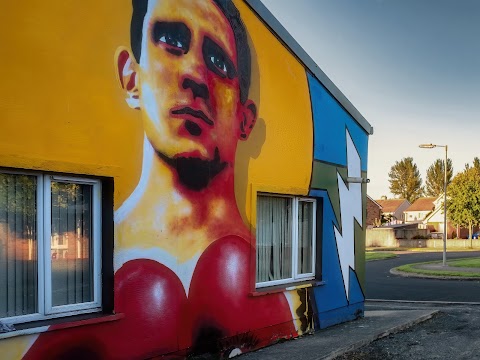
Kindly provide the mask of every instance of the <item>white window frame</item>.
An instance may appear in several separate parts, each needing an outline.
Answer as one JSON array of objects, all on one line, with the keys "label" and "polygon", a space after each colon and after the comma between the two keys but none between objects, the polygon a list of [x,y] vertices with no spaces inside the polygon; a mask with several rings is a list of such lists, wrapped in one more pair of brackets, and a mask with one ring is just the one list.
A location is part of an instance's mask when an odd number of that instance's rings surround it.
[{"label": "white window frame", "polygon": [[[317,202],[315,198],[301,197],[291,195],[262,193],[258,192],[257,195],[257,201],[259,196],[269,197],[279,197],[290,198],[292,202],[292,273],[292,278],[275,280],[260,282],[256,282],[256,288],[261,288],[279,285],[292,284],[292,283],[306,281],[315,279],[316,255],[316,220]],[[298,273],[298,206],[299,202],[308,202],[313,203],[312,230],[312,273]],[[257,222],[257,231],[258,229],[258,220]]]},{"label": "white window frame", "polygon": [[[38,313],[0,318],[3,323],[12,324],[43,320],[102,311],[102,227],[101,216],[102,190],[100,180],[82,177],[64,176],[36,172],[7,170],[1,169],[0,173],[18,175],[35,176],[37,180],[36,194],[37,198],[37,257],[38,267],[37,271]],[[93,263],[93,301],[83,303],[58,306],[52,306],[51,253],[51,181],[89,185],[93,185],[92,202],[92,239]]]},{"label": "white window frame", "polygon": [[[295,280],[304,280],[311,279],[315,278],[315,274],[316,246],[316,200],[312,198],[302,197],[296,197],[295,206],[294,225],[296,228],[296,245],[294,248],[293,260],[295,270],[294,277]],[[298,210],[298,204],[301,202],[309,202],[313,204],[312,217],[312,272],[308,273],[298,273]]]}]

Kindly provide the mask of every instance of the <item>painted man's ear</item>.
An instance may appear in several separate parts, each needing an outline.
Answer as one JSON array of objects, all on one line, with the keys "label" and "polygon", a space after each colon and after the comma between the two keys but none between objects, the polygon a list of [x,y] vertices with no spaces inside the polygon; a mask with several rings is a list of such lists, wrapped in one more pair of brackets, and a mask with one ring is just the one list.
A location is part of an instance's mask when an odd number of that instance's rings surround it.
[{"label": "painted man's ear", "polygon": [[242,106],[242,117],[240,122],[240,126],[239,139],[242,140],[247,140],[255,124],[257,117],[257,109],[255,104],[252,100],[248,99]]},{"label": "painted man's ear", "polygon": [[122,88],[126,94],[126,101],[129,106],[134,109],[139,109],[140,107],[138,85],[137,87],[138,78],[136,70],[136,62],[131,52],[126,48],[122,47],[117,50],[115,56],[115,60],[117,71],[117,78]]}]

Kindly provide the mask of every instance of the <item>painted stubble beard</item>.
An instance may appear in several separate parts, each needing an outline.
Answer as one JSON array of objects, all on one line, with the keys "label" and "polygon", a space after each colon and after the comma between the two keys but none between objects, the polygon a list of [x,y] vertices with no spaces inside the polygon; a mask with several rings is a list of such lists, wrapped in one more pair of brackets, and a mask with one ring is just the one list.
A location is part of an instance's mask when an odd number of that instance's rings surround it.
[{"label": "painted stubble beard", "polygon": [[[177,156],[169,157],[160,151],[156,151],[159,158],[175,171],[178,177],[178,181],[189,190],[200,191],[208,187],[212,179],[213,179],[227,167],[227,162],[221,160],[220,152],[218,146],[215,147],[213,159],[203,159],[196,157]],[[197,125],[200,134],[193,133],[191,127],[186,130],[193,136],[199,136],[202,131]],[[214,121],[202,119],[204,121],[210,126],[214,126]],[[191,122],[187,121],[183,126],[187,126]],[[195,116],[200,117],[197,113]],[[206,119],[208,117],[204,115]]]},{"label": "painted stubble beard", "polygon": [[[180,156],[170,157],[157,149],[155,151],[159,158],[176,172],[178,177],[178,181],[188,189],[195,191],[200,191],[206,188],[212,179],[220,173],[227,167],[228,163],[221,160],[220,152],[218,147],[216,146],[213,159],[202,159],[194,157],[190,157]],[[156,118],[153,116],[147,112],[147,116],[150,118]],[[143,107],[148,109],[148,105]],[[153,146],[154,149],[157,147]]]},{"label": "painted stubble beard", "polygon": [[187,188],[194,191],[200,191],[206,188],[209,184],[211,180],[226,168],[227,164],[228,163],[221,160],[218,147],[215,148],[214,158],[209,160],[192,157],[180,157],[170,158],[159,152],[157,154],[166,164],[174,169],[177,173],[179,182]]}]

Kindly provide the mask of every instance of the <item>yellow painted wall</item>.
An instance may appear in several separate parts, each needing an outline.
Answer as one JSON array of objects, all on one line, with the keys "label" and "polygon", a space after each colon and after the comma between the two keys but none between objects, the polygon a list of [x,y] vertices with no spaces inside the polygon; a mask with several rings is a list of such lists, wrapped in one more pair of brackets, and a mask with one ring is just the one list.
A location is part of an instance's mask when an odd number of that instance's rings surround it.
[{"label": "yellow painted wall", "polygon": [[51,2],[33,1],[2,2],[0,14],[0,30],[2,34],[2,54],[0,64],[3,73],[0,91],[0,166],[5,166],[85,174],[116,176],[115,187],[116,206],[127,197],[138,178],[140,169],[142,132],[139,113],[125,106],[122,92],[115,80],[114,53],[119,45],[129,43],[130,2],[109,0],[99,1],[85,0],[80,2],[64,1]]},{"label": "yellow painted wall", "polygon": [[[0,91],[0,166],[91,175],[115,176],[115,207],[119,206],[132,191],[140,175],[143,137],[139,112],[128,108],[124,101],[124,94],[115,81],[114,52],[121,45],[129,46],[130,1],[106,0],[101,1],[85,0],[80,2],[62,1],[53,3],[37,2],[2,2],[0,14],[0,30],[2,34],[2,54],[0,64],[3,73]],[[239,144],[236,161],[236,194],[240,209],[247,222],[249,218],[250,183],[287,187],[291,193],[308,193],[312,159],[312,124],[307,81],[304,69],[242,1],[235,1],[246,25],[253,45],[252,53],[257,55],[253,65],[251,95],[258,105],[259,119],[249,140]]]},{"label": "yellow painted wall", "polygon": [[[250,184],[264,191],[279,192],[304,195],[308,194],[312,166],[313,146],[313,126],[309,91],[305,69],[257,17],[243,1],[237,0],[235,3],[247,28],[252,44],[252,49],[255,54],[252,75],[251,97],[257,102],[259,112],[258,121],[248,141],[240,144],[237,152],[236,171],[236,194],[239,208],[247,214],[247,223],[251,218],[250,210],[252,194]],[[242,175],[248,173],[248,180]]]}]

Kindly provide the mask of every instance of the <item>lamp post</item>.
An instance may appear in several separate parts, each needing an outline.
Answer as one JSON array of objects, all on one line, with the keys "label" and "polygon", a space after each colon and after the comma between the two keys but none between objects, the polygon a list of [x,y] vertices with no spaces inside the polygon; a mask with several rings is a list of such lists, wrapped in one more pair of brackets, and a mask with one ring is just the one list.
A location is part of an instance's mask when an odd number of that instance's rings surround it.
[{"label": "lamp post", "polygon": [[448,145],[441,145],[433,144],[429,143],[431,144],[422,144],[418,146],[421,148],[425,148],[430,149],[438,147],[443,147],[445,148],[445,152],[444,175],[444,224],[443,245],[443,266],[447,266],[446,261],[446,251],[447,229],[447,166],[448,158],[447,153],[448,149]]}]

